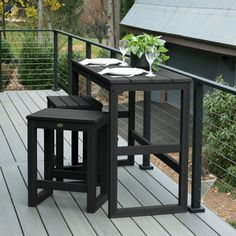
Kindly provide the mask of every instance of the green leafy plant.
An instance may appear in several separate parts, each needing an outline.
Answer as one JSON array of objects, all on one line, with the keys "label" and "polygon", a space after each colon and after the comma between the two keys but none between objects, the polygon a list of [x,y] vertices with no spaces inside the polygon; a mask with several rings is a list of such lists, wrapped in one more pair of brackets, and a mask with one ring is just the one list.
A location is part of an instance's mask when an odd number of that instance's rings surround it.
[{"label": "green leafy plant", "polygon": [[128,41],[129,49],[130,52],[135,55],[139,58],[141,58],[143,54],[144,54],[147,47],[152,47],[156,48],[157,57],[153,64],[154,65],[154,69],[156,69],[159,64],[162,64],[170,58],[167,54],[168,50],[165,46],[166,41],[162,39],[161,40],[161,36],[156,36],[150,35],[145,33],[140,35],[135,36],[134,34],[130,33],[123,37],[123,40],[127,40]]},{"label": "green leafy plant", "polygon": [[[213,92],[209,92],[205,95],[204,100],[204,106],[206,113],[206,119],[204,123],[203,134],[203,155],[205,162],[208,165],[204,168],[208,168],[211,173],[215,174],[218,178],[222,179],[228,183],[232,186],[236,186],[235,182],[236,180],[236,169],[235,165],[236,159],[236,118],[235,114],[236,100],[236,96],[225,92],[221,90],[214,90]],[[217,82],[226,84],[221,77],[217,78]]]}]

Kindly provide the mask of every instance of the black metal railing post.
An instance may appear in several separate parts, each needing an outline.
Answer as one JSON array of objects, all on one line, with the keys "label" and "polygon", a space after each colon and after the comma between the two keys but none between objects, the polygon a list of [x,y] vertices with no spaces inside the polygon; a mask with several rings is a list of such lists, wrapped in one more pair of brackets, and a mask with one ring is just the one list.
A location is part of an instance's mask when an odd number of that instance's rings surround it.
[{"label": "black metal railing post", "polygon": [[72,84],[72,60],[71,62],[72,58],[72,54],[73,42],[73,38],[70,36],[68,36],[68,90],[69,94],[72,94],[73,87]]},{"label": "black metal railing post", "polygon": [[59,90],[58,81],[58,33],[55,29],[54,34],[54,70],[53,74],[54,78],[53,89],[55,91]]},{"label": "black metal railing post", "polygon": [[[150,141],[151,135],[150,130],[151,132],[151,93],[150,91],[146,91],[144,92],[143,117],[143,135],[146,139]],[[145,170],[149,170],[154,168],[152,167],[154,166],[150,165],[150,155],[143,155],[143,161],[142,165],[139,165],[140,169]]]},{"label": "black metal railing post", "polygon": [[3,83],[2,68],[2,31],[0,31],[0,92],[3,92]]},{"label": "black metal railing post", "polygon": [[202,125],[203,119],[203,85],[201,82],[195,81],[194,84],[193,118],[193,140],[192,161],[192,182],[191,203],[191,207],[189,207],[189,210],[194,213],[198,212],[202,212],[206,210],[205,209],[201,207],[201,201],[200,203],[201,195],[201,183],[202,161],[202,133],[203,123]]},{"label": "black metal railing post", "polygon": [[[87,42],[86,43],[86,58],[91,58],[91,53],[92,55],[91,50],[91,45],[92,47],[91,43]],[[87,95],[91,95],[91,81],[88,79],[87,78],[86,85],[86,93]]]}]

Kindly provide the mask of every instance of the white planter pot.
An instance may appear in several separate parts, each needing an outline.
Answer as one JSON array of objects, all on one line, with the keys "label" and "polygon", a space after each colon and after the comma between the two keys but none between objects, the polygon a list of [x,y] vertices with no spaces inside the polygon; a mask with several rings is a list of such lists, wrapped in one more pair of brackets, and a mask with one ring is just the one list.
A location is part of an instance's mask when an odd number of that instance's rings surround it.
[{"label": "white planter pot", "polygon": [[202,203],[204,199],[209,190],[211,189],[217,179],[216,175],[215,177],[214,175],[211,179],[203,180],[201,180],[201,201]]}]

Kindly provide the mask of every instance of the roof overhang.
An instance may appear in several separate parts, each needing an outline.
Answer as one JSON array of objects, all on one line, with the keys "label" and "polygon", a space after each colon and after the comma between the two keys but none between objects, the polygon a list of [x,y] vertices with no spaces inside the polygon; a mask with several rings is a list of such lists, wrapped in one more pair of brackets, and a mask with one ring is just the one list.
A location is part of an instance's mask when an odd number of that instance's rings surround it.
[{"label": "roof overhang", "polygon": [[125,31],[127,32],[131,32],[135,34],[139,34],[144,32],[147,33],[154,35],[161,35],[164,40],[166,40],[166,42],[174,44],[183,46],[197,49],[225,55],[232,56],[236,56],[236,46],[223,44],[218,43],[205,40],[203,40],[187,37],[177,35],[169,34],[163,32],[153,31],[145,29],[129,26],[124,24],[120,24],[125,27]]},{"label": "roof overhang", "polygon": [[236,32],[235,28],[236,22],[236,1],[231,0],[219,1],[205,1],[187,0],[177,1],[155,0],[136,0],[134,4],[122,21],[121,25],[125,26],[126,31],[136,33],[147,32],[152,34],[161,35],[167,42],[184,46],[226,55],[236,56]]}]

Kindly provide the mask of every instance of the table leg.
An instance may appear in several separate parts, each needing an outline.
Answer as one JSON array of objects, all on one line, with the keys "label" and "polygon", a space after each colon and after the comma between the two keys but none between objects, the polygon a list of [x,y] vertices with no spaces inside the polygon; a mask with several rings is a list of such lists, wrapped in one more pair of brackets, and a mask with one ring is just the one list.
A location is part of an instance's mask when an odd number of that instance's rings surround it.
[{"label": "table leg", "polygon": [[109,138],[110,142],[109,149],[109,181],[108,212],[108,216],[111,217],[114,215],[117,209],[117,171],[118,163],[116,153],[117,146],[118,124],[118,93],[115,91],[111,89],[109,92]]},{"label": "table leg", "polygon": [[[135,143],[135,141],[132,137],[130,132],[131,130],[135,130],[135,92],[131,91],[129,91],[129,112],[128,129],[128,146],[133,146]],[[128,157],[128,164],[130,165],[134,165],[134,157],[135,156],[131,155],[129,156]]]},{"label": "table leg", "polygon": [[[129,111],[128,122],[128,144],[129,146],[133,146],[135,143],[135,142],[130,132],[131,130],[135,130],[135,93],[134,91],[130,91],[129,92],[128,110]],[[129,155],[127,159],[119,160],[118,161],[118,165],[121,166],[133,166],[134,164],[134,157],[133,155]]]},{"label": "table leg", "polygon": [[[151,92],[147,91],[145,91],[144,94],[144,103],[143,108],[144,106],[143,117],[143,135],[146,139],[150,141],[150,136],[151,136],[150,132],[151,128]],[[140,169],[145,170],[150,170],[154,168],[152,167],[154,166],[150,165],[150,155],[143,155],[143,161],[142,165],[139,165]]]}]

